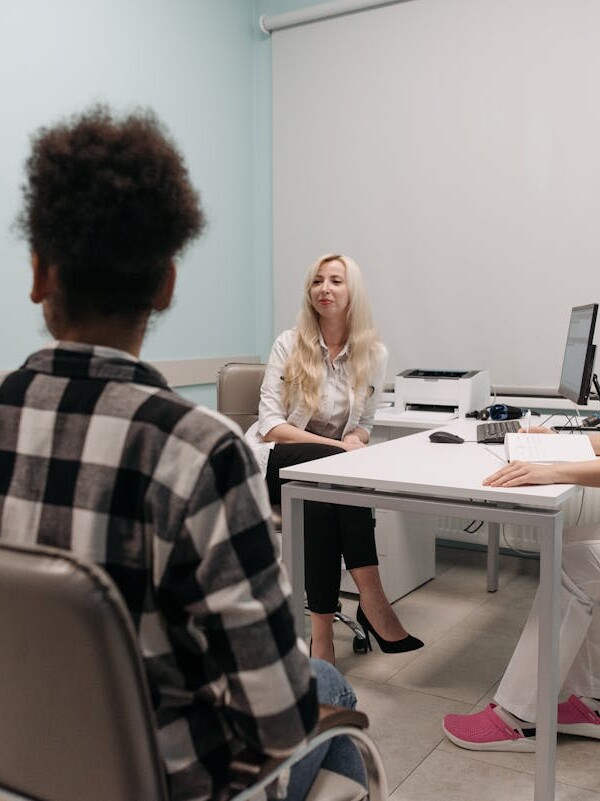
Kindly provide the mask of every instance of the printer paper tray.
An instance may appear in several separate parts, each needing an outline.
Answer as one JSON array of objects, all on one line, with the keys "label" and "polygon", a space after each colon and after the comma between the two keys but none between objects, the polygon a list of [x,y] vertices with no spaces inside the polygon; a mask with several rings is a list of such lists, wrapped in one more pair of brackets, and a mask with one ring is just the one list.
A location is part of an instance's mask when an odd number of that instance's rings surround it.
[{"label": "printer paper tray", "polygon": [[442,424],[451,420],[459,418],[457,412],[445,412],[425,411],[407,410],[399,413],[394,413],[394,419],[400,421],[411,422],[425,422],[438,423]]}]

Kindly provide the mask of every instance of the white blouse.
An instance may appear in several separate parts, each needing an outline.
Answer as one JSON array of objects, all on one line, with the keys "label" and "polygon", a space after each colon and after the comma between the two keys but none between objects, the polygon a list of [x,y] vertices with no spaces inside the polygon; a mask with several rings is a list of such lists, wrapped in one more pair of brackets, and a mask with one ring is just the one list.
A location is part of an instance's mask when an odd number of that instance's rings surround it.
[{"label": "white blouse", "polygon": [[359,427],[370,432],[385,377],[387,362],[387,349],[381,343],[378,358],[372,366],[369,393],[356,395],[349,379],[347,346],[346,345],[333,361],[321,336],[320,341],[323,357],[324,377],[321,389],[321,404],[317,413],[311,417],[303,408],[296,404],[286,412],[283,402],[283,378],[285,366],[290,357],[295,341],[296,329],[288,329],[278,337],[272,347],[261,388],[261,396],[258,421],[246,431],[246,438],[254,453],[263,474],[265,476],[270,452],[275,443],[265,441],[263,437],[275,426],[286,423],[325,437],[341,440],[345,434]]}]

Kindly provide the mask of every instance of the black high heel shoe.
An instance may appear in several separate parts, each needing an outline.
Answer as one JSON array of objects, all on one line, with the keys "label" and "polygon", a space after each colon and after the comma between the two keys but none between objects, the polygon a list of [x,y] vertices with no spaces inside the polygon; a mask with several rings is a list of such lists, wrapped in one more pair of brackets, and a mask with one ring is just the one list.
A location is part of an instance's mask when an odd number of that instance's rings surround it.
[{"label": "black high heel shoe", "polygon": [[372,650],[370,639],[370,633],[374,636],[382,652],[387,653],[398,653],[416,650],[424,646],[424,644],[421,640],[410,635],[395,641],[389,641],[380,636],[369,621],[359,604],[357,611],[356,618],[357,622],[361,625],[365,633],[366,643],[366,649]]}]

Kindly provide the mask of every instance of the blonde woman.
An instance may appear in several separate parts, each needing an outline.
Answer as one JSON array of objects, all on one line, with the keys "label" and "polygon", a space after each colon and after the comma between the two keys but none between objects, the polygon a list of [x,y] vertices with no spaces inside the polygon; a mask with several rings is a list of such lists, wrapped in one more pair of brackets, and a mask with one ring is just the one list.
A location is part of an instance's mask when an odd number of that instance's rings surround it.
[{"label": "blonde woman", "polygon": [[[272,503],[281,503],[279,471],[283,467],[366,446],[385,375],[387,352],[374,330],[362,275],[356,263],[346,256],[331,254],[319,259],[308,271],[297,327],[283,332],[273,344],[262,387],[258,421],[246,434],[266,478]],[[312,655],[334,663],[333,616],[338,602],[342,555],[358,589],[360,597],[357,617],[368,637],[371,632],[385,653],[415,650],[424,644],[406,632],[387,600],[380,581],[375,543],[373,515],[370,509],[310,502],[305,504],[305,569],[307,598],[312,621]]]}]

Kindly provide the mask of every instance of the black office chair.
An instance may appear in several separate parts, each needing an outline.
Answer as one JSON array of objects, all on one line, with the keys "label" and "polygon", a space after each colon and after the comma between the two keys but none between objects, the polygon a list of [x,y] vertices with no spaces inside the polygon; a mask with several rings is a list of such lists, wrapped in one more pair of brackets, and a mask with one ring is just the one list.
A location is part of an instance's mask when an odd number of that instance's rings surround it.
[{"label": "black office chair", "polygon": [[[120,594],[103,569],[57,549],[0,544],[0,798],[12,801],[169,801],[156,734],[155,723],[137,638]],[[232,767],[230,788],[237,792],[236,801],[248,801],[285,769],[324,741],[342,734],[350,736],[361,750],[369,781],[369,798],[378,801],[387,800],[387,781],[379,753],[362,729],[369,723],[363,714],[341,709],[333,714],[307,745],[285,760],[239,758]],[[332,798],[325,787],[321,799]]]},{"label": "black office chair", "polygon": [[[217,410],[231,419],[239,425],[244,433],[258,418],[258,412],[260,397],[260,392],[266,365],[261,363],[232,363],[224,364],[218,373],[217,388]],[[333,620],[343,623],[354,633],[353,647],[354,653],[367,653],[367,641],[364,631],[357,621],[342,612],[341,603],[338,603],[338,607]],[[273,507],[273,524],[277,532],[281,532],[281,508]],[[309,613],[305,606],[305,615]]]}]

